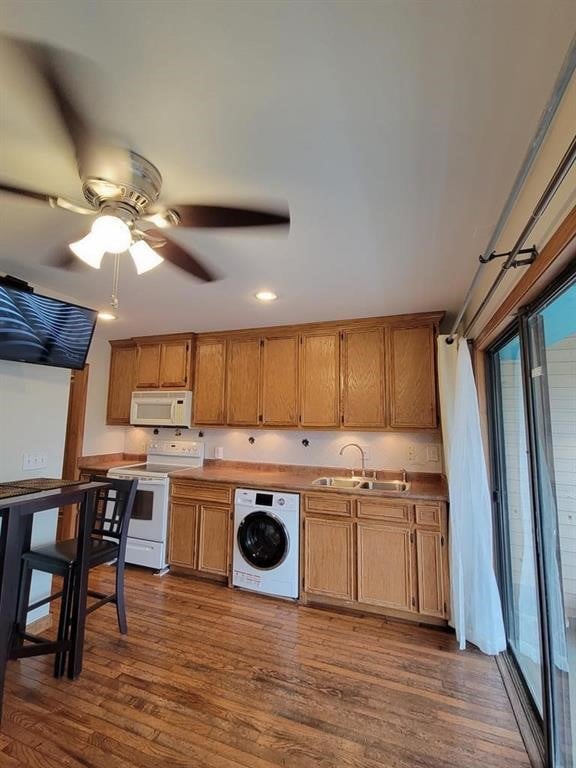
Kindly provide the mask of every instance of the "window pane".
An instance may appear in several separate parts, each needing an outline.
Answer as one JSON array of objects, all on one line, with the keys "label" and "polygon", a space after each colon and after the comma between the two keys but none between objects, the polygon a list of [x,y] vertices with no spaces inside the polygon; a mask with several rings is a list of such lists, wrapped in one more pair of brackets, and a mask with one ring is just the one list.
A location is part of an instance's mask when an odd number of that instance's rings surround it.
[{"label": "window pane", "polygon": [[542,715],[541,654],[538,598],[535,559],[534,530],[526,436],[525,403],[522,378],[522,361],[519,338],[515,337],[496,354],[497,399],[499,403],[500,480],[499,484],[501,505],[505,591],[508,643],[538,710]]},{"label": "window pane", "polygon": [[576,282],[569,287],[530,319],[531,377],[533,394],[538,484],[549,635],[553,708],[552,714],[554,738],[555,766],[567,767],[576,762],[576,713],[576,690]]}]

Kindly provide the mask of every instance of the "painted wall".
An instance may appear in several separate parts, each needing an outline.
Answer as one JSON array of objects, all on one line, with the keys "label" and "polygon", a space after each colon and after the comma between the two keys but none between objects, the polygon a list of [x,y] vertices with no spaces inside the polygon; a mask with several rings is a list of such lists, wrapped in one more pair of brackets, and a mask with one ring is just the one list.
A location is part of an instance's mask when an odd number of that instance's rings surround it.
[{"label": "painted wall", "polygon": [[[370,469],[388,469],[397,470],[403,467],[409,471],[432,472],[442,472],[440,436],[400,433],[307,431],[213,428],[202,430],[206,449],[206,458],[214,458],[215,447],[222,447],[225,459],[231,460],[356,468],[360,468],[360,454],[356,449],[348,448],[341,457],[338,450],[348,442],[358,442],[366,452],[366,466]],[[130,428],[126,430],[125,450],[129,452],[145,452],[147,444],[153,437],[152,429]],[[197,439],[199,433],[197,429],[182,430],[181,439]],[[159,437],[170,438],[175,435],[175,430],[161,429]],[[428,461],[428,447],[436,450],[437,460]],[[301,442],[306,439],[310,442],[306,448]],[[249,442],[250,436],[255,438],[254,445]]]},{"label": "painted wall", "polygon": [[124,452],[125,429],[121,427],[114,427],[106,426],[106,414],[109,370],[110,360],[110,345],[104,337],[103,329],[97,327],[87,359],[89,366],[87,401],[83,450],[84,455]]},{"label": "painted wall", "polygon": [[[70,370],[13,362],[0,361],[0,481],[46,476],[61,477],[67,415],[70,375]],[[33,529],[33,544],[38,545],[54,541],[57,522],[57,510],[50,510],[35,515]],[[35,572],[32,584],[31,600],[41,599],[50,593],[51,576]],[[46,454],[47,462],[45,467],[32,471],[24,471],[22,467],[24,453]],[[30,622],[48,612],[48,605],[29,615]]]}]

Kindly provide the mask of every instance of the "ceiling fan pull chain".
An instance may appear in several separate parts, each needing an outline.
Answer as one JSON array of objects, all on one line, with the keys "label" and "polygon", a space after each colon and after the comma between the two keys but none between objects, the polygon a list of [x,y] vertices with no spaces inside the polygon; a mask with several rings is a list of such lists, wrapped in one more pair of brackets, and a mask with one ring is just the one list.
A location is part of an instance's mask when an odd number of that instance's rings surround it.
[{"label": "ceiling fan pull chain", "polygon": [[120,265],[120,254],[114,254],[114,260],[113,283],[112,290],[111,305],[115,313],[118,309],[119,302],[118,299],[119,273]]}]

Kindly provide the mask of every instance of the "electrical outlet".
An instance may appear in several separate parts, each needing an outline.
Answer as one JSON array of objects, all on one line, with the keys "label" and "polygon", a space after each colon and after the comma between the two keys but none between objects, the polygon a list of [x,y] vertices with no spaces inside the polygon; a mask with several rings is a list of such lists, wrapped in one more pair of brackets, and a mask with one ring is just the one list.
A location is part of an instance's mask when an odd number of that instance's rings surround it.
[{"label": "electrical outlet", "polygon": [[41,453],[25,453],[22,457],[22,471],[32,471],[46,467],[48,462],[48,458],[47,454]]},{"label": "electrical outlet", "polygon": [[411,462],[416,463],[418,459],[417,458],[417,445],[413,443],[408,444],[407,458],[409,462]]}]

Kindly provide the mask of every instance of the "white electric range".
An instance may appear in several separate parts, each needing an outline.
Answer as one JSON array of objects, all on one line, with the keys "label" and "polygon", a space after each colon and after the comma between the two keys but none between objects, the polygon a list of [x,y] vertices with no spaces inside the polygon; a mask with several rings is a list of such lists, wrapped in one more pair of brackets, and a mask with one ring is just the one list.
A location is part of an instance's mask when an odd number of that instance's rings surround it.
[{"label": "white electric range", "polygon": [[169,503],[169,473],[188,468],[201,467],[204,462],[204,443],[192,441],[169,441],[157,440],[149,444],[146,463],[111,468],[108,473],[108,477],[128,479],[137,478],[138,482],[136,495],[129,528],[125,562],[160,570],[167,568],[167,530]]}]

